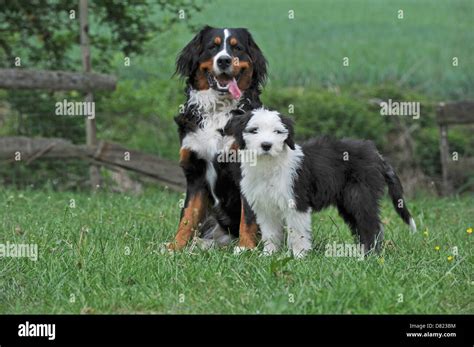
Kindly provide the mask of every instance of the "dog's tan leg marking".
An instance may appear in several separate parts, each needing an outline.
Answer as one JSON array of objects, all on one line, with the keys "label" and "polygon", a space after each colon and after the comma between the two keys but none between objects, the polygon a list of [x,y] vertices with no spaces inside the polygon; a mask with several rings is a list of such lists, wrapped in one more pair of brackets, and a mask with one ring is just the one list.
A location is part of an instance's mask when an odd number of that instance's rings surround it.
[{"label": "dog's tan leg marking", "polygon": [[[178,250],[184,248],[188,242],[195,234],[199,224],[202,220],[205,214],[208,202],[205,194],[201,192],[198,192],[189,198],[187,204],[184,208],[174,242],[169,243],[167,247],[170,250]],[[189,164],[191,154],[191,150],[184,148],[180,149],[180,166],[185,169]]]},{"label": "dog's tan leg marking", "polygon": [[195,235],[197,231],[198,225],[202,220],[205,214],[207,203],[207,199],[202,193],[198,193],[189,200],[188,204],[183,211],[183,215],[180,221],[177,233],[175,237],[175,241],[169,244],[168,248],[171,250],[178,250],[184,248],[190,239]]},{"label": "dog's tan leg marking", "polygon": [[191,156],[191,150],[190,150],[186,148],[181,148],[180,151],[180,157],[179,162],[181,167],[185,167],[188,165],[190,156]]},{"label": "dog's tan leg marking", "polygon": [[247,224],[245,218],[245,213],[243,204],[242,202],[241,212],[241,216],[239,232],[239,248],[244,249],[244,248],[248,249],[252,249],[256,247],[257,227],[256,221],[250,224]]}]

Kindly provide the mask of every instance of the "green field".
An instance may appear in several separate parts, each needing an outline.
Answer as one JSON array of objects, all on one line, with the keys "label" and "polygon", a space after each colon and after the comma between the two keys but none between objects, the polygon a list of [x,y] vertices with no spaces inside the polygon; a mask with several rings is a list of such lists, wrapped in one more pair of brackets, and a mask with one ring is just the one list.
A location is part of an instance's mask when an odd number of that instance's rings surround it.
[{"label": "green field", "polygon": [[[465,230],[473,226],[474,202],[472,197],[445,199],[419,197],[408,202],[421,231],[412,235],[396,215],[388,201],[384,201],[383,212],[386,234],[385,248],[380,256],[370,256],[364,260],[325,257],[324,244],[336,242],[351,242],[350,232],[332,209],[314,216],[313,227],[315,251],[302,261],[290,258],[284,253],[269,257],[261,257],[258,251],[236,256],[228,249],[160,254],[160,244],[172,238],[178,222],[180,195],[163,190],[148,190],[141,197],[104,193],[93,194],[3,190],[0,194],[0,243],[38,244],[39,260],[0,258],[0,313],[474,313],[473,292],[473,235]],[[458,256],[454,254],[453,247],[458,247]],[[72,198],[76,208],[71,208]],[[454,256],[450,262],[447,256]]]},{"label": "green field", "polygon": [[[187,26],[190,22],[197,28],[206,24],[221,27],[248,27],[269,61],[268,83],[262,94],[262,100],[268,108],[281,107],[273,101],[276,94],[295,106],[297,123],[311,123],[309,130],[316,132],[318,123],[324,128],[336,127],[341,123],[320,112],[321,98],[294,99],[295,90],[300,94],[322,95],[325,104],[336,105],[333,109],[345,112],[345,123],[367,117],[367,113],[354,111],[349,105],[341,104],[337,98],[342,95],[365,106],[368,99],[377,98],[421,101],[425,108],[421,123],[424,132],[431,131],[433,135],[430,143],[423,140],[424,136],[415,132],[414,139],[419,149],[429,148],[434,157],[439,158],[437,151],[438,131],[434,121],[434,114],[425,110],[442,101],[474,98],[474,31],[471,26],[474,15],[474,2],[470,0],[394,0],[326,0],[298,1],[276,0],[241,0],[236,7],[233,1],[214,0],[206,3],[202,11],[178,23],[170,31],[157,35],[146,45],[144,54],[132,58],[131,66],[125,68],[122,54],[117,54],[114,61],[114,71],[119,77],[118,90],[97,106],[103,110],[98,122],[99,136],[174,160],[180,148],[173,119],[184,100],[184,82],[173,76],[177,54],[196,34],[196,30],[189,30]],[[428,174],[438,170],[431,159],[422,158],[424,162],[430,162]],[[457,130],[454,126],[449,135],[468,140],[464,134],[456,134]],[[459,144],[457,151],[466,153],[471,146]],[[343,67],[343,57],[349,57],[349,66]],[[376,127],[373,132],[384,135],[384,129]],[[397,19],[400,8],[404,11],[404,19]],[[458,57],[458,66],[452,66],[452,57]],[[294,11],[294,19],[287,18],[290,10]],[[379,92],[384,86],[388,92]]]},{"label": "green field", "polygon": [[[420,231],[413,235],[397,216],[388,200],[384,200],[385,247],[380,255],[372,255],[361,261],[354,258],[325,256],[325,244],[353,242],[348,229],[332,208],[313,217],[314,251],[305,259],[295,260],[284,253],[262,258],[259,251],[233,256],[232,247],[207,251],[193,249],[173,254],[161,254],[161,245],[172,239],[177,228],[181,195],[157,187],[146,189],[143,195],[80,192],[79,177],[85,181],[84,166],[80,169],[69,162],[61,162],[54,172],[34,162],[25,169],[5,165],[0,171],[10,182],[26,189],[22,191],[3,187],[0,191],[0,244],[37,244],[39,252],[38,261],[0,256],[0,313],[378,313],[474,313],[474,269],[473,234],[466,231],[474,227],[474,199],[472,195],[442,199],[419,193],[408,203]],[[416,144],[413,157],[432,182],[439,180],[440,173],[435,105],[442,100],[474,99],[474,29],[474,0],[241,0],[237,2],[215,0],[205,2],[203,10],[147,43],[143,54],[131,57],[131,67],[124,67],[122,54],[114,52],[113,72],[119,76],[116,92],[108,94],[97,93],[98,138],[167,158],[177,159],[179,143],[173,118],[184,99],[184,82],[172,77],[176,55],[195,34],[187,24],[249,28],[269,62],[269,81],[261,97],[267,107],[286,111],[288,104],[294,104],[299,136],[311,136],[326,132],[338,137],[349,136],[374,140],[384,154],[393,148],[393,119],[381,118],[379,110],[370,106],[367,101],[375,98],[420,101],[424,109],[419,121],[405,120]],[[24,92],[18,92],[20,104],[31,107],[23,111],[23,123],[19,124],[15,112],[4,117],[0,134],[67,137],[78,144],[83,142],[83,119],[71,119],[43,130],[58,95],[38,94],[36,99],[20,99]],[[459,152],[461,160],[472,155],[472,129],[465,126],[449,130],[451,150]],[[29,120],[33,123],[27,134],[18,132]],[[54,191],[42,186],[57,190],[78,188],[78,192]],[[349,66],[343,67],[343,57],[349,57]],[[34,117],[40,108],[44,119]],[[397,19],[399,9],[403,11],[403,19]],[[294,19],[288,19],[289,11],[294,11]],[[80,97],[79,93],[71,93],[64,96]],[[458,66],[453,66],[453,57],[458,58]],[[69,183],[55,186],[57,180]],[[168,20],[154,13],[158,20]],[[8,100],[5,91],[0,98]]]},{"label": "green field", "polygon": [[[130,68],[123,68],[122,57],[117,62],[118,72],[125,77],[140,80],[150,78],[168,80],[174,71],[174,61],[177,54],[195,33],[185,28],[188,21],[198,27],[205,24],[220,27],[246,27],[250,30],[269,61],[269,83],[276,86],[335,87],[351,84],[367,84],[394,83],[400,86],[413,88],[430,95],[451,98],[474,97],[474,68],[472,61],[474,50],[474,31],[471,26],[474,15],[474,2],[467,0],[394,0],[296,0],[242,0],[236,5],[231,1],[219,0],[206,3],[202,12],[182,21],[172,30],[151,41],[144,56],[136,58]],[[343,68],[342,57],[348,57],[350,65]],[[453,56],[458,58],[458,66],[454,67],[452,63]],[[398,19],[398,10],[403,10],[403,19]],[[289,19],[289,11],[294,11],[294,19]]]}]

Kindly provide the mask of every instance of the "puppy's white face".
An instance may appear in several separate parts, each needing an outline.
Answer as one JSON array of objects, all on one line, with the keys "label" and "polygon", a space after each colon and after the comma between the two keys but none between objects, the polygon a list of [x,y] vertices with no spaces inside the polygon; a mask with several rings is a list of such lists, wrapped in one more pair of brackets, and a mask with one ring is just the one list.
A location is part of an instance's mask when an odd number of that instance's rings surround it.
[{"label": "puppy's white face", "polygon": [[261,155],[277,156],[284,150],[286,145],[285,142],[288,136],[288,130],[282,122],[278,112],[266,110],[262,108],[254,111],[243,132],[243,138],[247,150],[254,151],[260,156]]}]

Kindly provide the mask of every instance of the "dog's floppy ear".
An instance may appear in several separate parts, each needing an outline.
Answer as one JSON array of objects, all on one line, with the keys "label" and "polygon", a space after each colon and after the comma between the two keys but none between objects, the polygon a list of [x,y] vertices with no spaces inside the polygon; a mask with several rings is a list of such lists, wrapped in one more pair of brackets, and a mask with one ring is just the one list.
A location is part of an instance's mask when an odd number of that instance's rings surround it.
[{"label": "dog's floppy ear", "polygon": [[285,141],[285,142],[288,146],[290,149],[295,150],[294,131],[294,123],[293,119],[284,116],[280,116],[282,124],[283,123],[284,124],[288,131],[288,135]]},{"label": "dog's floppy ear", "polygon": [[224,134],[230,136],[234,137],[240,149],[245,149],[245,142],[243,138],[243,133],[246,126],[251,117],[251,111],[243,114],[238,115],[234,115],[227,123],[224,129]]},{"label": "dog's floppy ear", "polygon": [[252,60],[253,68],[253,80],[257,82],[257,86],[263,86],[265,83],[267,75],[267,61],[258,45],[257,45],[249,31],[245,29],[248,36],[248,40],[249,54]]},{"label": "dog's floppy ear", "polygon": [[176,69],[175,74],[179,74],[183,77],[187,77],[192,75],[192,73],[197,69],[198,59],[202,49],[202,42],[204,34],[213,28],[206,25],[200,31],[182,50],[179,54],[176,60]]}]

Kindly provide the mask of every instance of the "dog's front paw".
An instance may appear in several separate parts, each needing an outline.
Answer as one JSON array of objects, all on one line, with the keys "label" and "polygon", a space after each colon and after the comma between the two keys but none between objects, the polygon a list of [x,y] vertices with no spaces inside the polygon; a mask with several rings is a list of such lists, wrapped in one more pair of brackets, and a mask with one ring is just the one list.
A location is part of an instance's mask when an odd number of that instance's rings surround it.
[{"label": "dog's front paw", "polygon": [[233,254],[235,255],[239,255],[243,253],[248,251],[252,251],[256,249],[255,248],[251,248],[240,246],[235,246],[233,250]]},{"label": "dog's front paw", "polygon": [[171,254],[175,251],[174,244],[175,243],[169,242],[164,242],[166,243],[162,243],[159,247],[159,253],[162,254]]}]

